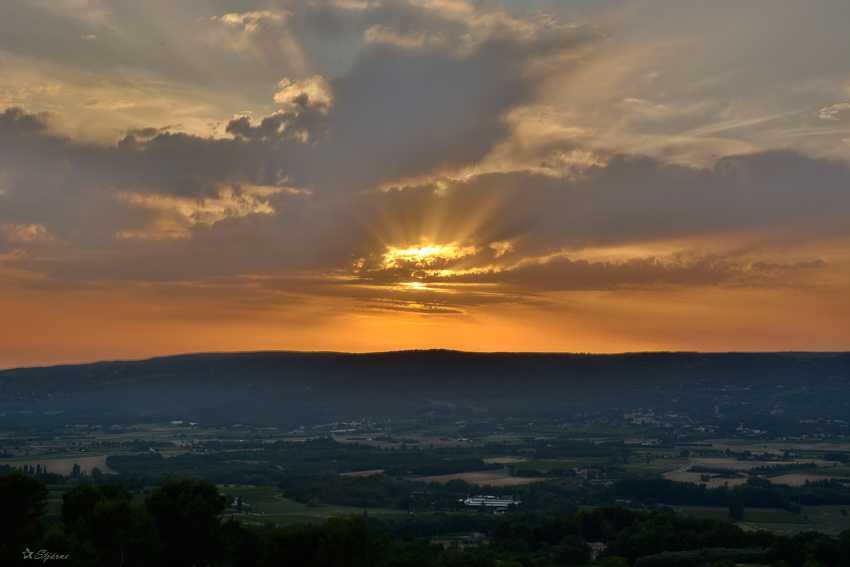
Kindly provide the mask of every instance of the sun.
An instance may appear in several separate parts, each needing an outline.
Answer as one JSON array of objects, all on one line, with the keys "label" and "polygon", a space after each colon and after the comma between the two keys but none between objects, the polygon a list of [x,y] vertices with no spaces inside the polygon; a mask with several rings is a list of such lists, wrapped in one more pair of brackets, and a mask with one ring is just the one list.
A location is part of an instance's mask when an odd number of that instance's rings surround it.
[{"label": "sun", "polygon": [[382,264],[385,269],[399,267],[412,267],[431,275],[445,275],[454,271],[447,267],[457,261],[475,254],[480,250],[473,246],[461,246],[456,243],[442,245],[423,241],[417,246],[402,248],[390,246],[382,258]]}]

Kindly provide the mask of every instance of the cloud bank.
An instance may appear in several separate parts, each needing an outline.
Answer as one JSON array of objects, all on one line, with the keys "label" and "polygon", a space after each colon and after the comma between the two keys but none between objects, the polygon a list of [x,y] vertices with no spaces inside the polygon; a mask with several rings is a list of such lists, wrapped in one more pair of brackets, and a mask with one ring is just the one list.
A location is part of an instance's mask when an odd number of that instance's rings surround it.
[{"label": "cloud bank", "polygon": [[[447,0],[322,1],[256,4],[214,3],[202,9],[152,4],[146,8],[99,2],[35,4],[0,8],[0,21],[38,14],[37,36],[65,24],[70,49],[41,49],[1,23],[0,60],[10,71],[0,82],[0,282],[11,295],[119,289],[140,303],[171,304],[165,298],[189,294],[247,317],[273,305],[305,325],[324,308],[354,318],[408,316],[444,321],[481,318],[506,310],[523,320],[588,304],[610,318],[608,298],[636,297],[639,305],[729,297],[788,297],[801,293],[834,306],[839,320],[847,316],[850,191],[846,87],[825,55],[820,79],[809,66],[790,61],[796,78],[764,64],[763,79],[774,86],[797,81],[797,90],[768,96],[753,85],[736,86],[751,60],[718,67],[711,59],[732,57],[694,20],[690,36],[659,31],[650,13],[628,2],[610,4],[590,14],[558,4],[483,3]],[[841,7],[831,7],[768,21],[774,31],[798,16],[801,25],[820,26]],[[742,28],[756,24],[759,12],[741,8]],[[684,23],[689,9],[676,6],[665,18]],[[83,81],[59,69],[64,66],[88,77]],[[754,56],[761,48],[739,44],[739,49]],[[822,56],[817,41],[805,53]],[[633,28],[621,23],[631,13]]]}]

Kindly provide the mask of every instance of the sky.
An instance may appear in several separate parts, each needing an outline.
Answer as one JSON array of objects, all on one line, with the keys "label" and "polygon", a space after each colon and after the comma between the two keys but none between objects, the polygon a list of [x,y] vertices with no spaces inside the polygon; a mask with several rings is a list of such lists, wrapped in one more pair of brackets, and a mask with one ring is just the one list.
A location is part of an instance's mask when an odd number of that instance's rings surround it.
[{"label": "sky", "polygon": [[441,348],[483,351],[562,351],[566,352],[850,350],[850,36],[847,0],[716,0],[710,3],[675,0],[186,0],[13,0],[0,3],[0,368],[213,351],[296,350],[353,352]]}]

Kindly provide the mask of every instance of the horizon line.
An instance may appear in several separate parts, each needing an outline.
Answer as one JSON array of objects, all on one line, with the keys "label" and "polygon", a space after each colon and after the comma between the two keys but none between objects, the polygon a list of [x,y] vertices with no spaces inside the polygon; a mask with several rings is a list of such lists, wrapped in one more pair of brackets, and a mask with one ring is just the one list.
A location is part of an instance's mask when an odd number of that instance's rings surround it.
[{"label": "horizon line", "polygon": [[660,350],[601,352],[573,351],[469,351],[441,348],[406,349],[377,351],[288,350],[224,351],[203,351],[158,355],[142,358],[127,358],[105,359],[83,362],[20,366],[0,367],[0,372],[15,370],[48,369],[62,367],[85,366],[101,364],[145,362],[175,358],[215,355],[234,355],[289,354],[322,355],[373,355],[407,353],[425,353],[436,352],[489,355],[503,354],[520,355],[572,355],[595,356],[619,356],[645,354],[687,354],[710,355],[736,354],[755,355],[814,355],[826,357],[848,355],[850,351],[823,351],[801,350],[765,351],[732,351]]}]

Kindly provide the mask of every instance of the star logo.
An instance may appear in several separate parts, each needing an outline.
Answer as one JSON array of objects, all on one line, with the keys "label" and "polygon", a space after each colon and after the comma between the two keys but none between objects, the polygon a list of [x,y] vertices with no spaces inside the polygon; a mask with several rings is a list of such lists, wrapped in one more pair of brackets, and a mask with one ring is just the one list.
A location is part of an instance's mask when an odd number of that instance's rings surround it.
[{"label": "star logo", "polygon": [[33,557],[33,552],[31,551],[27,548],[25,552],[23,552],[23,558],[26,559],[32,559]]}]

